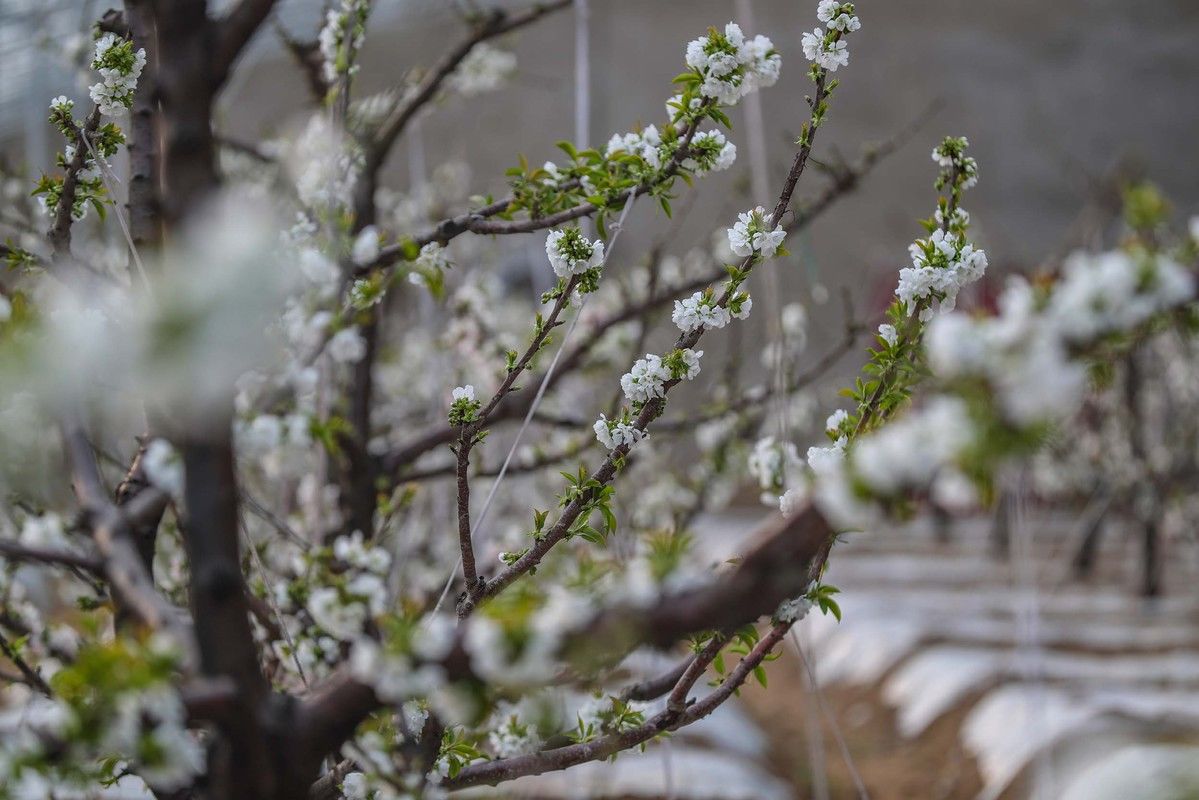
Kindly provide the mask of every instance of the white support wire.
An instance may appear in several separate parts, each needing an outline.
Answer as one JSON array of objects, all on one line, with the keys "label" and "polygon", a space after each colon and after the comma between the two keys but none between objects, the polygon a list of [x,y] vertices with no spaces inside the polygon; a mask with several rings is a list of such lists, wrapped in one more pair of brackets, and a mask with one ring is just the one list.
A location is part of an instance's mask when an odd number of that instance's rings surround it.
[{"label": "white support wire", "polygon": [[106,160],[97,153],[85,132],[81,132],[79,137],[84,143],[93,159],[100,168],[101,178],[110,197],[112,198],[116,216],[133,261],[146,290],[149,299],[152,304],[154,300],[153,291],[148,276],[138,251],[133,241],[128,223],[120,204],[116,202],[116,194],[113,183],[119,182]]},{"label": "white support wire", "polygon": [[[766,289],[769,333],[774,345],[772,356],[772,403],[777,422],[777,434],[780,447],[791,439],[783,350],[784,334],[782,319],[780,260],[764,265]],[[765,198],[768,193],[768,159],[763,110],[760,93],[752,93],[744,99],[745,127],[750,160],[752,192],[756,198]],[[802,650],[797,632],[792,628],[792,640],[807,673],[806,685],[828,721],[861,800],[868,800],[869,796],[840,729],[838,721],[827,705],[821,689]],[[813,790],[817,800],[828,798],[828,786],[823,757],[823,732],[819,725],[808,724],[807,731],[813,756]],[[744,30],[755,30],[752,0],[734,0],[736,18]],[[781,225],[782,219],[773,222]]]},{"label": "white support wire", "polygon": [[[479,514],[471,528],[470,537],[473,548],[494,499],[522,439],[539,407],[561,357],[581,317],[588,298],[584,296],[561,341],[548,367],[521,425],[489,490]],[[623,230],[626,218],[636,200],[636,196],[630,196],[616,223],[608,228],[611,234],[604,258],[600,265],[601,269],[607,265]],[[455,578],[462,565],[461,555],[450,573],[432,613],[438,612],[443,605]]]},{"label": "white support wire", "polygon": [[[591,132],[591,78],[590,29],[591,17],[589,0],[574,0],[575,42],[574,86],[574,143],[581,150],[590,146]],[[580,229],[590,236],[595,232],[589,218],[584,218],[579,221]]]},{"label": "white support wire", "polygon": [[851,753],[834,714],[828,706],[820,689],[812,664],[813,654],[805,656],[797,630],[794,626],[791,630],[792,642],[805,674],[807,683],[814,689],[811,694],[815,697],[820,710],[829,722],[835,740],[854,784],[859,800],[870,800],[870,795],[852,757]]},{"label": "white support wire", "polygon": [[305,689],[310,686],[304,669],[299,657],[297,648],[281,612],[275,600],[268,582],[268,573],[255,544],[250,539],[248,528],[242,518],[239,523],[247,548],[250,552],[255,566],[266,587],[265,599],[276,621],[287,645],[291,650],[292,658]]},{"label": "white support wire", "polygon": [[[820,720],[822,715],[822,702],[811,702],[818,697],[819,687],[811,671],[801,669],[801,681],[805,695],[804,710],[804,728],[808,746],[812,800],[830,800],[826,747]],[[806,666],[797,629],[793,627],[791,631],[793,644],[802,665]]]},{"label": "white support wire", "polygon": [[663,800],[676,800],[676,795],[674,787],[674,773],[672,759],[672,740],[668,738],[663,740],[662,745],[663,788]]},{"label": "white support wire", "polygon": [[590,41],[590,13],[589,0],[574,0],[575,14],[575,143],[581,150],[589,146],[591,114]]},{"label": "white support wire", "polygon": [[[767,305],[771,338],[774,342],[772,372],[772,402],[777,419],[778,439],[780,446],[791,439],[783,348],[784,333],[782,321],[780,262],[776,260],[766,267]],[[764,130],[764,118],[760,94],[754,92],[745,99],[745,119],[754,197],[766,197],[768,190],[767,148]],[[805,671],[805,684],[828,722],[859,796],[860,800],[869,800],[869,795],[840,728],[839,722],[827,704],[809,661],[813,654],[805,657],[797,631],[792,628],[792,640]],[[808,724],[807,728],[811,749],[815,757],[812,766],[816,800],[828,797],[828,784],[823,759],[823,732],[819,725]],[[753,31],[755,27],[751,0],[735,0],[736,15],[743,28]],[[782,219],[773,221],[781,225]]]},{"label": "white support wire", "polygon": [[[1022,679],[1033,685],[1031,713],[1025,723],[1033,730],[1045,730],[1048,722],[1046,715],[1046,687],[1041,640],[1041,625],[1040,602],[1033,533],[1028,521],[1028,473],[1022,469],[1015,477],[1016,485],[1012,493],[1011,520],[1015,565],[1016,610],[1018,623],[1017,658]],[[1048,748],[1039,748],[1034,761],[1032,800],[1050,800],[1057,796],[1053,766]]]},{"label": "white support wire", "polygon": [[[764,117],[760,92],[750,92],[743,100],[746,136],[749,149],[751,173],[751,185],[755,198],[765,198],[769,190],[768,160],[764,128]],[[735,0],[735,15],[741,27],[750,33],[756,29],[751,0]]]},{"label": "white support wire", "polygon": [[[578,147],[587,147],[590,135],[590,9],[588,0],[575,0],[575,140]],[[470,536],[473,545],[518,447],[542,400],[565,347],[577,325],[587,301],[585,295],[579,308],[568,327],[557,349],[518,432],[504,459],[500,470],[491,486],[478,516],[472,526]],[[614,227],[610,227],[611,235],[601,267],[606,266],[623,229],[626,218],[636,200],[634,195],[629,198]],[[456,565],[449,575],[433,611],[435,614],[442,607],[462,563],[461,555]]]},{"label": "white support wire", "polygon": [[[772,402],[777,413],[778,425],[778,439],[780,446],[790,438],[782,344],[784,336],[782,323],[781,300],[780,260],[776,260],[761,266],[767,295],[766,301],[769,332],[775,346],[772,356]],[[751,172],[751,187],[754,198],[767,198],[769,191],[768,154],[765,136],[764,116],[760,92],[751,92],[743,101],[745,126]],[[742,28],[747,31],[756,30],[751,0],[735,0],[735,15]],[[782,219],[772,221],[777,225],[782,225]]]}]

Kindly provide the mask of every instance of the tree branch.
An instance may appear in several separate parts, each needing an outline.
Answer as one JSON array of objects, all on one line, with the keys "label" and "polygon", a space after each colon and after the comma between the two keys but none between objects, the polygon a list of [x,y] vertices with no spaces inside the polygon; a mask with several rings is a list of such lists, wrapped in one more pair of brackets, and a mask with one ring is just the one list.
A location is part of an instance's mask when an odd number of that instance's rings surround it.
[{"label": "tree branch", "polygon": [[322,103],[330,88],[324,77],[324,61],[320,52],[319,43],[315,40],[305,41],[292,37],[276,20],[275,27],[277,35],[304,74],[312,99],[318,103]]},{"label": "tree branch", "polygon": [[[719,268],[703,276],[669,288],[613,313],[591,327],[588,337],[562,358],[547,388],[551,388],[567,375],[581,366],[602,335],[612,328],[645,315],[648,311],[666,305],[683,296],[700,290],[726,276],[724,269]],[[832,206],[836,200],[858,189],[863,177],[880,161],[896,150],[907,131],[870,150],[849,169],[856,177],[852,180],[834,181],[813,201],[803,206],[787,228],[789,234],[804,229]],[[451,426],[439,426],[423,433],[397,447],[383,457],[380,471],[395,476],[396,481],[408,479],[401,471],[426,452],[453,441],[456,432]],[[491,416],[492,424],[505,420],[523,417],[533,398],[526,396],[508,396]],[[822,360],[809,374],[823,372],[828,368]],[[415,474],[412,480],[428,477],[426,470]],[[533,376],[531,385],[540,385],[542,376]]]},{"label": "tree branch", "polygon": [[366,156],[366,173],[376,172],[382,164],[394,143],[420,109],[434,98],[443,83],[479,43],[532,23],[551,13],[568,7],[574,0],[553,0],[553,2],[539,3],[521,12],[512,14],[499,9],[488,12],[469,34],[439,60],[420,83],[412,96],[401,102],[381,125],[372,140]]},{"label": "tree branch", "polygon": [[782,639],[791,624],[781,624],[773,627],[714,691],[689,707],[684,707],[682,699],[702,674],[723,643],[718,637],[697,657],[673,691],[667,707],[643,724],[632,729],[607,735],[591,742],[581,743],[529,755],[497,760],[465,767],[457,776],[444,782],[442,786],[451,791],[478,785],[493,785],[520,777],[565,769],[578,764],[605,759],[617,753],[648,741],[660,734],[687,726],[708,715],[736,691]]},{"label": "tree branch", "polygon": [[470,431],[472,426],[464,425],[455,451],[456,461],[456,498],[459,547],[467,596],[473,596],[478,588],[478,578],[475,561],[470,513],[470,493],[469,476],[470,454],[473,435]]},{"label": "tree branch", "polygon": [[119,508],[108,499],[91,447],[82,429],[76,425],[67,425],[63,434],[71,467],[73,484],[103,562],[103,572],[114,594],[122,605],[130,610],[150,628],[167,630],[173,633],[189,661],[195,657],[191,634],[179,620],[178,612],[155,590],[151,576],[141,559],[133,533],[137,521],[160,514],[168,499],[165,494],[155,489],[147,489],[123,508]]},{"label": "tree branch", "polygon": [[184,536],[190,571],[190,595],[202,670],[206,677],[230,680],[237,689],[238,705],[221,724],[222,742],[210,755],[219,796],[244,798],[271,796],[265,789],[276,781],[274,754],[268,742],[265,726],[274,719],[263,713],[270,688],[262,672],[250,622],[250,609],[240,564],[238,501],[230,425],[215,426],[206,439],[186,441],[182,447],[187,515]]},{"label": "tree branch", "polygon": [[[522,556],[503,570],[487,584],[481,595],[485,598],[495,596],[518,578],[536,567],[553,547],[568,536],[573,523],[588,505],[595,488],[575,496],[563,511],[555,524],[545,536],[536,540]],[[808,100],[813,112],[811,125],[794,159],[772,214],[773,223],[777,226],[788,208],[795,188],[806,166],[818,128],[818,121],[826,95],[827,72],[821,70],[817,76],[815,97]],[[615,478],[618,468],[630,451],[630,445],[621,445],[611,451],[599,468],[588,479],[602,488]],[[653,399],[644,405],[637,417],[634,427],[645,432],[653,420],[660,416],[665,406],[667,393],[681,381],[676,379],[664,382],[662,396]],[[673,346],[674,350],[694,348],[705,330],[701,327],[691,332],[680,334]],[[753,268],[754,256],[751,252],[739,265],[739,272],[746,275]],[[717,303],[723,307],[730,301],[733,290],[727,287]],[[470,610],[460,608],[460,614]],[[686,143],[679,150],[686,149]]]},{"label": "tree branch", "polygon": [[[413,245],[420,247],[433,242],[444,245],[454,238],[468,232],[480,235],[507,235],[539,231],[594,214],[600,210],[600,206],[588,202],[544,216],[532,216],[528,219],[495,221],[491,218],[506,211],[515,199],[511,195],[481,208],[436,223],[432,229],[416,237],[382,248],[379,255],[373,262],[359,267],[356,274],[366,274],[375,269],[392,265],[405,258],[405,251]],[[681,164],[688,156],[691,142],[697,132],[701,119],[699,114],[685,126],[677,128],[681,142],[669,163],[652,177],[632,187],[618,192],[606,201],[606,208],[622,208],[624,203],[649,192],[676,175]]]},{"label": "tree branch", "polygon": [[93,106],[82,127],[76,129],[75,152],[66,169],[52,226],[48,232],[47,237],[56,259],[70,259],[71,231],[73,220],[73,209],[78,187],[78,176],[83,167],[85,160],[90,157],[91,150],[87,140],[98,130],[101,114],[98,106]]},{"label": "tree branch", "polygon": [[695,661],[695,655],[693,654],[683,659],[672,669],[662,674],[631,685],[622,690],[619,696],[624,701],[638,701],[645,702],[654,700],[666,694],[675,686]]},{"label": "tree branch", "polygon": [[[440,59],[424,77],[411,95],[400,101],[383,122],[364,148],[365,161],[356,187],[355,205],[356,215],[361,218],[373,204],[373,197],[378,184],[378,173],[386,161],[394,144],[418,112],[435,97],[446,79],[453,73],[476,46],[482,42],[532,23],[546,15],[569,6],[574,0],[553,0],[553,2],[539,3],[521,12],[511,14],[501,9],[493,9],[482,16],[471,32]],[[369,218],[364,225],[374,221]]]},{"label": "tree branch", "polygon": [[214,23],[215,27],[214,46],[209,72],[214,88],[220,87],[226,80],[234,63],[250,40],[266,19],[276,4],[276,0],[242,0],[224,17]]},{"label": "tree branch", "polygon": [[[589,622],[565,636],[558,655],[572,663],[591,668],[620,657],[640,643],[666,648],[693,634],[706,631],[728,633],[776,610],[779,604],[802,593],[822,569],[833,540],[832,530],[817,510],[810,507],[788,519],[777,515],[764,522],[751,537],[756,543],[737,566],[705,587],[663,597],[648,607],[619,605],[600,611]],[[297,712],[295,724],[307,752],[322,755],[333,751],[354,732],[359,722],[381,706],[372,689],[342,671],[315,689]],[[473,679],[469,655],[460,638],[440,665],[450,681]],[[660,694],[675,685],[675,681],[659,690],[660,680],[632,686],[629,692]],[[687,674],[694,662],[690,658],[679,671],[679,676]]]},{"label": "tree branch", "polygon": [[41,676],[21,655],[17,650],[1,632],[0,635],[0,651],[20,672],[24,682],[31,687],[48,696],[52,696],[53,692],[51,688]]},{"label": "tree branch", "polygon": [[810,506],[788,519],[778,514],[765,522],[754,535],[755,543],[731,572],[706,586],[664,597],[648,608],[625,605],[612,606],[598,613],[591,621],[566,639],[562,655],[569,661],[588,666],[621,657],[636,645],[664,648],[693,633],[708,630],[730,632],[747,623],[773,613],[783,601],[798,596],[821,571],[835,534],[818,510]]},{"label": "tree branch", "polygon": [[147,55],[147,61],[137,85],[131,109],[130,135],[126,145],[129,156],[130,176],[127,203],[131,239],[136,247],[156,247],[161,243],[158,138],[155,122],[157,108],[156,83],[158,52],[153,15],[148,0],[125,0],[125,15],[131,35],[134,49],[144,48]]},{"label": "tree branch", "polygon": [[53,564],[76,568],[97,574],[103,574],[103,562],[95,557],[66,550],[27,546],[10,540],[0,539],[0,555],[10,560],[34,563]]}]

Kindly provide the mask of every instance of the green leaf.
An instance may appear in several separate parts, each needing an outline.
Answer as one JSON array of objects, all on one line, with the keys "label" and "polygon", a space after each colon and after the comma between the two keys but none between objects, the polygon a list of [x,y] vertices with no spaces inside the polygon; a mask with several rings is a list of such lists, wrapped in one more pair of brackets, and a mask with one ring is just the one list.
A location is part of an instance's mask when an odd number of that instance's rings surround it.
[{"label": "green leaf", "polygon": [[565,140],[556,142],[556,146],[564,152],[574,161],[578,161],[578,152],[573,143]]},{"label": "green leaf", "polygon": [[605,535],[610,536],[616,532],[618,525],[616,516],[609,506],[606,504],[599,507],[605,521]]},{"label": "green leaf", "polygon": [[767,678],[765,668],[761,665],[754,668],[753,673],[758,682],[763,688],[767,687]]},{"label": "green leaf", "polygon": [[842,619],[842,613],[838,603],[834,600],[826,597],[827,598],[821,598],[819,604],[823,612],[827,614],[830,613],[836,618],[839,623]]}]

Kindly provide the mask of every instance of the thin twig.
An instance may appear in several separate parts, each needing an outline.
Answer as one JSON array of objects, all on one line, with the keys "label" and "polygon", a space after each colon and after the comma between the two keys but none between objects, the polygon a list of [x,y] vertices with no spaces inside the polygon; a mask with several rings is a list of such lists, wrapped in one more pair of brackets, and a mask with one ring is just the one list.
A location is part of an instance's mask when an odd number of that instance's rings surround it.
[{"label": "thin twig", "polygon": [[11,560],[50,564],[56,564],[80,569],[93,573],[102,573],[103,569],[102,561],[92,556],[72,552],[67,550],[46,548],[28,546],[8,540],[0,539],[0,555]]},{"label": "thin twig", "polygon": [[[538,566],[547,553],[567,537],[573,523],[589,504],[595,488],[575,495],[562,512],[557,521],[545,535],[535,541],[522,556],[503,570],[492,580],[488,582],[482,593],[482,597],[491,597],[502,591],[515,580]],[[818,126],[814,125],[796,154],[772,214],[776,225],[788,208],[794,191],[807,163]],[[593,486],[606,487],[616,476],[619,467],[631,449],[627,444],[614,449],[589,479]],[[661,396],[651,400],[644,405],[637,417],[634,427],[645,432],[666,406],[666,395],[681,381],[676,379],[664,382]],[[811,99],[814,123],[826,96],[826,73],[822,71],[817,77],[815,97]],[[673,345],[674,350],[691,349],[698,343],[705,329],[701,327],[691,332],[681,334]],[[737,266],[743,275],[752,269],[755,257],[751,253]],[[723,307],[729,302],[733,290],[727,287],[717,302]]]},{"label": "thin twig", "polygon": [[23,657],[6,637],[0,632],[0,652],[17,667],[27,684],[47,696],[52,696],[53,692],[51,688],[41,676]]},{"label": "thin twig", "polygon": [[[442,783],[445,788],[452,791],[476,785],[493,785],[519,777],[560,770],[579,764],[605,759],[617,753],[648,741],[661,734],[686,726],[708,715],[733,694],[762,662],[791,626],[786,624],[773,627],[739,663],[716,689],[698,701],[684,708],[671,704],[643,724],[628,730],[606,735],[595,740],[532,754],[467,766],[454,777]],[[713,659],[717,653],[706,650],[697,657],[673,691],[671,696],[685,695],[703,673],[707,665],[701,658],[709,653]]]},{"label": "thin twig", "polygon": [[[591,326],[588,337],[564,357],[550,384],[551,388],[562,378],[582,366],[603,335],[610,330],[720,280],[727,275],[722,266],[711,272],[658,292],[633,305],[624,307]],[[816,201],[802,207],[787,227],[789,234],[805,228],[831,207],[836,200],[856,190],[860,185],[862,177],[885,157],[894,151],[904,139],[905,131],[877,148],[878,158],[864,157],[852,168],[857,176],[856,180],[832,185],[822,193]],[[396,481],[408,479],[401,471],[416,461],[419,456],[454,439],[455,429],[448,426],[439,426],[401,444],[382,458],[382,472],[396,476]],[[497,409],[491,420],[492,424],[523,415],[527,410],[527,402],[511,398]]]},{"label": "thin twig", "polygon": [[92,109],[81,128],[75,130],[76,137],[74,154],[66,169],[52,226],[47,233],[48,240],[57,259],[70,259],[71,230],[74,219],[73,211],[78,188],[78,178],[90,151],[90,137],[94,135],[99,126],[100,118],[99,106],[95,105]]}]

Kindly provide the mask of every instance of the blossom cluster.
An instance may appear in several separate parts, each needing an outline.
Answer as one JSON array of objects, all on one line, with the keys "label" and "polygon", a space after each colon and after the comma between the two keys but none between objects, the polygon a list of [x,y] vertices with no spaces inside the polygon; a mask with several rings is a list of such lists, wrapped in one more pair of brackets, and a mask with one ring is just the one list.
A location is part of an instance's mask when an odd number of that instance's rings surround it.
[{"label": "blossom cluster", "polygon": [[771,498],[770,503],[786,488],[788,474],[799,466],[798,451],[792,442],[780,442],[772,436],[766,436],[757,441],[748,459],[748,469],[751,476],[756,479],[763,494],[763,499]]},{"label": "blossom cluster", "polygon": [[673,380],[693,380],[701,372],[700,359],[703,355],[703,351],[695,351],[689,348],[682,348],[673,351],[663,358],[662,363]]},{"label": "blossom cluster", "polygon": [[608,449],[612,450],[622,446],[630,448],[647,435],[644,431],[638,429],[630,419],[627,413],[621,416],[610,420],[602,413],[599,418],[594,424],[593,428],[597,441]]},{"label": "blossom cluster", "polygon": [[806,461],[813,474],[820,475],[835,469],[844,458],[849,442],[849,437],[852,433],[852,417],[845,409],[837,409],[825,421],[825,432],[832,445],[823,447],[817,446],[809,447],[806,454]]},{"label": "blossom cluster", "polygon": [[786,235],[786,231],[774,225],[772,213],[768,213],[759,205],[755,209],[739,213],[737,222],[728,231],[728,239],[731,250],[736,256],[766,259],[773,258],[779,250]]},{"label": "blossom cluster", "polygon": [[499,758],[508,758],[535,753],[543,748],[544,742],[539,734],[535,718],[530,720],[528,711],[519,705],[506,702],[500,704],[491,716],[493,724],[489,725],[488,744],[491,751]]},{"label": "blossom cluster", "polygon": [[663,163],[662,154],[662,138],[656,126],[651,124],[638,132],[630,132],[622,134],[613,134],[605,147],[605,156],[609,158],[621,153],[639,156],[643,160],[653,169],[660,169]]},{"label": "blossom cluster", "polygon": [[853,32],[861,29],[860,21],[855,14],[854,4],[837,0],[821,0],[818,6],[817,13],[817,18],[831,30],[843,32]]},{"label": "blossom cluster", "polygon": [[112,33],[107,33],[96,42],[93,61],[90,66],[99,73],[102,80],[88,88],[90,96],[103,115],[113,117],[124,116],[131,105],[138,81],[146,62],[146,54],[144,49],[133,50],[132,42]]},{"label": "blossom cluster", "polygon": [[353,200],[353,194],[364,159],[361,149],[356,143],[341,135],[325,114],[315,114],[293,144],[290,152],[294,174],[294,179],[297,196],[303,206],[312,211],[325,212],[350,206]]},{"label": "blossom cluster", "polygon": [[836,468],[844,458],[849,440],[847,435],[839,435],[833,440],[833,444],[829,446],[810,446],[806,453],[806,462],[814,474],[819,475],[826,473]]},{"label": "blossom cluster", "polygon": [[[613,135],[606,145],[605,156],[610,159],[621,154],[637,155],[652,172],[662,169],[675,154],[681,143],[677,137],[663,138],[655,125],[649,125],[640,131]],[[728,169],[736,161],[737,147],[720,130],[711,130],[695,134],[688,146],[685,157],[680,162],[682,167],[698,175]]]},{"label": "blossom cluster", "polygon": [[[636,409],[654,399],[664,397],[667,383],[673,381],[693,380],[701,372],[700,361],[704,351],[695,351],[689,348],[681,348],[668,353],[664,358],[651,353],[635,362],[630,370],[621,377],[620,381],[625,397]],[[636,427],[625,412],[622,416],[609,420],[602,414],[594,425],[597,440],[610,450],[622,446],[630,447],[648,434]]]},{"label": "blossom cluster", "polygon": [[1051,284],[1034,285],[1021,278],[1010,278],[993,316],[973,317],[954,312],[934,319],[928,327],[925,348],[930,369],[942,391],[891,422],[859,438],[842,457],[815,471],[814,485],[789,489],[779,504],[789,514],[810,496],[839,527],[860,527],[871,524],[892,503],[908,493],[926,493],[946,509],[967,508],[978,501],[977,483],[1011,455],[1039,448],[1046,428],[1070,416],[1080,407],[1087,384],[1086,350],[1110,335],[1133,331],[1195,298],[1195,278],[1168,255],[1136,246],[1095,255],[1076,253],[1068,259],[1060,277]]},{"label": "blossom cluster", "polygon": [[1086,384],[1085,369],[1070,356],[1071,349],[1111,333],[1134,329],[1162,311],[1181,304],[1195,294],[1194,280],[1188,271],[1168,256],[1139,251],[1116,250],[1095,255],[1078,252],[1065,259],[1062,275],[1047,294],[1019,278],[1012,278],[1000,297],[998,316],[976,319],[958,314],[936,319],[928,329],[926,348],[930,365],[941,378],[954,379],[969,375],[984,377],[995,390],[1001,411],[1013,422],[1024,426],[1057,416],[1077,402]]},{"label": "blossom cluster", "polygon": [[805,57],[820,69],[834,72],[840,67],[848,65],[849,54],[844,36],[860,29],[861,23],[855,12],[855,7],[853,3],[834,0],[821,0],[817,12],[818,20],[827,26],[827,31],[820,26],[802,35],[801,44]]},{"label": "blossom cluster", "polygon": [[627,399],[634,404],[643,404],[652,399],[664,396],[666,382],[672,380],[692,379],[699,373],[698,361],[703,351],[697,353],[688,349],[676,351],[665,359],[653,354],[646,354],[645,358],[637,360],[629,372],[622,376],[621,385]]},{"label": "blossom cluster", "polygon": [[665,395],[665,383],[671,379],[671,371],[664,365],[661,356],[647,353],[645,357],[637,360],[630,370],[621,377],[620,383],[626,398],[632,403],[640,405]]},{"label": "blossom cluster", "polygon": [[412,697],[431,694],[444,682],[444,672],[438,663],[449,652],[454,640],[454,625],[442,616],[432,616],[422,624],[413,624],[407,621],[390,618],[385,619],[382,642],[361,635],[353,643],[350,661],[350,672],[359,680],[371,686],[383,702],[398,704]]},{"label": "blossom cluster", "polygon": [[589,241],[577,227],[571,227],[552,231],[548,234],[545,244],[546,253],[555,274],[562,278],[580,274],[602,265],[604,261],[604,245],[601,240]]},{"label": "blossom cluster", "polygon": [[355,53],[361,48],[365,38],[365,24],[371,8],[371,0],[340,0],[338,7],[327,9],[325,23],[318,35],[318,45],[322,60],[322,72],[325,80],[330,86],[343,77],[354,74],[359,67],[354,62]]},{"label": "blossom cluster", "polygon": [[778,79],[781,68],[781,59],[769,38],[762,35],[747,40],[738,24],[729,22],[722,33],[713,27],[706,36],[691,41],[686,48],[686,63],[697,72],[702,81],[699,88],[700,93],[725,105],[734,105],[743,97],[762,87],[772,86]]},{"label": "blossom cluster", "polygon": [[451,405],[449,411],[449,420],[451,424],[456,425],[468,424],[476,419],[479,410],[482,406],[481,402],[477,399],[474,385],[469,384],[452,390]]},{"label": "blossom cluster", "polygon": [[725,327],[731,319],[730,313],[726,307],[719,304],[716,297],[710,292],[696,292],[690,297],[683,300],[675,301],[671,319],[682,332],[688,333],[701,328],[716,329]]},{"label": "blossom cluster", "polygon": [[961,189],[970,189],[978,183],[978,162],[972,157],[964,155],[969,143],[967,137],[948,137],[932,150],[931,158],[942,169],[937,185],[938,189],[953,185],[960,186]]},{"label": "blossom cluster", "polygon": [[52,676],[53,696],[31,696],[22,707],[0,715],[0,776],[15,797],[85,796],[96,781],[120,782],[121,788],[138,796],[149,788],[168,793],[188,786],[205,767],[205,746],[186,728],[186,709],[170,682],[178,654],[162,637],[153,637],[145,646],[123,640],[80,647],[73,663]]},{"label": "blossom cluster", "polygon": [[440,297],[444,287],[444,274],[452,265],[445,248],[440,244],[435,242],[430,242],[422,247],[417,257],[411,264],[408,279],[411,284],[427,288],[435,296]]},{"label": "blossom cluster", "polygon": [[794,624],[804,619],[814,606],[815,602],[805,595],[783,601],[773,615],[777,621]]},{"label": "blossom cluster", "polygon": [[517,61],[515,54],[490,46],[485,41],[475,45],[446,81],[450,89],[465,97],[477,95],[496,89],[516,71]]},{"label": "blossom cluster", "polygon": [[894,325],[887,323],[883,323],[878,326],[877,335],[884,344],[890,347],[895,346],[898,341],[898,330]]},{"label": "blossom cluster", "polygon": [[[88,207],[101,208],[107,197],[100,165],[96,160],[113,156],[126,139],[115,123],[107,123],[90,132],[85,132],[82,125],[73,117],[74,101],[61,95],[51,99],[49,121],[61,133],[68,143],[56,159],[56,165],[65,172],[73,169],[77,160],[76,182],[71,212],[72,220],[77,221],[85,217]],[[52,215],[57,213],[65,183],[65,177],[42,175],[33,191],[43,209]],[[130,53],[126,42],[109,48],[104,63],[123,64],[119,54],[129,54],[139,73],[138,57]],[[111,80],[116,85],[120,83],[119,66],[105,66],[106,81]],[[118,115],[116,110],[104,106],[106,115]],[[93,93],[106,84],[98,84],[93,88]],[[117,106],[122,112],[126,106]],[[144,51],[140,57],[144,63]],[[127,80],[137,81],[135,76]]]},{"label": "blossom cluster", "polygon": [[733,318],[741,320],[747,319],[753,305],[751,297],[745,292],[736,291],[723,306],[711,290],[697,292],[683,300],[675,301],[671,319],[683,333],[690,333],[701,328],[712,329],[724,328]]},{"label": "blossom cluster", "polygon": [[721,131],[712,130],[698,133],[693,137],[688,148],[687,155],[682,162],[683,167],[700,175],[728,169],[736,160],[737,148]]},{"label": "blossom cluster", "polygon": [[901,310],[909,316],[918,312],[920,322],[926,322],[938,314],[954,310],[960,290],[982,278],[988,265],[985,251],[976,248],[966,238],[971,216],[960,205],[961,193],[977,183],[978,168],[975,159],[965,154],[969,143],[965,137],[946,137],[933,152],[933,159],[940,167],[935,186],[939,191],[948,190],[948,197],[942,197],[933,219],[923,223],[931,234],[926,238],[916,240],[909,248],[911,266],[901,269],[895,294],[901,305]]},{"label": "blossom cluster", "polygon": [[912,266],[901,269],[895,294],[904,305],[909,314],[920,308],[920,321],[927,321],[937,314],[954,310],[959,291],[984,276],[988,263],[985,251],[977,249],[958,234],[938,228],[927,239],[919,239],[908,247]]}]

